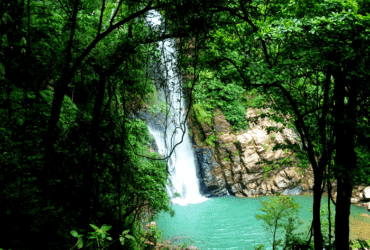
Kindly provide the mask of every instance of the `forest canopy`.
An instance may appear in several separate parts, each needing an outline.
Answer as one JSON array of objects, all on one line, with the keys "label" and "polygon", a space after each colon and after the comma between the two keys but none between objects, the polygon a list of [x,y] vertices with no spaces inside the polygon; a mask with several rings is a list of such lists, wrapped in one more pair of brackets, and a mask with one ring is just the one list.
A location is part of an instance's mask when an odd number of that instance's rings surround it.
[{"label": "forest canopy", "polygon": [[[141,223],[147,214],[155,215],[162,211],[170,213],[170,200],[166,188],[169,171],[165,159],[150,150],[151,140],[146,123],[139,119],[132,119],[132,114],[146,106],[157,102],[156,92],[167,87],[158,42],[167,39],[176,39],[178,71],[184,78],[189,106],[207,121],[215,108],[220,107],[235,131],[249,129],[245,117],[246,107],[260,107],[269,106],[281,114],[291,114],[293,126],[300,138],[302,146],[295,148],[313,168],[315,177],[313,214],[316,248],[323,249],[320,221],[321,186],[338,179],[338,193],[336,211],[336,247],[348,246],[350,196],[354,184],[370,183],[369,174],[369,84],[370,2],[363,0],[222,0],[42,0],[2,0],[0,5],[0,221],[7,223],[0,230],[2,249],[28,249],[32,246],[48,249],[68,249],[76,243],[69,231],[75,230],[85,235],[91,230],[90,225],[113,225],[110,233],[114,239],[126,229],[133,238],[124,245],[127,249],[143,247]],[[153,11],[159,11],[163,19],[159,28],[149,25],[148,18]],[[112,247],[121,246],[117,240]],[[280,122],[279,116],[271,117]]]}]

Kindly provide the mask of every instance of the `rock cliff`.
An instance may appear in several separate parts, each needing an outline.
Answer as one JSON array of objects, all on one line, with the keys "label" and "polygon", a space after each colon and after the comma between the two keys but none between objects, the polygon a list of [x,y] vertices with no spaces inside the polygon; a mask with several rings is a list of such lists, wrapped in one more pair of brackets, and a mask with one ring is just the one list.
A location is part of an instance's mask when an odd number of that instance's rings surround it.
[{"label": "rock cliff", "polygon": [[[249,129],[238,134],[233,134],[230,125],[219,108],[214,110],[212,124],[201,123],[193,118],[187,119],[192,130],[191,133],[197,158],[198,176],[201,185],[202,193],[208,197],[222,196],[228,193],[240,197],[250,197],[280,193],[284,195],[295,195],[312,192],[314,178],[311,164],[304,168],[298,167],[299,161],[292,151],[279,149],[275,151],[272,150],[275,145],[299,145],[299,139],[292,128],[284,127],[281,123],[277,123],[265,117],[261,118],[260,114],[273,112],[268,108],[264,109],[253,109],[249,108],[246,117],[249,122]],[[351,202],[366,207],[370,210],[370,188],[363,184],[359,186],[355,186]],[[336,180],[332,184],[332,195],[336,197]],[[204,141],[211,142],[215,147],[208,146]],[[284,117],[285,121],[290,117]],[[326,186],[323,191],[327,192]]]},{"label": "rock cliff", "polygon": [[[249,121],[249,129],[239,134],[232,134],[230,125],[220,109],[215,109],[213,113],[213,120],[212,124],[195,122],[189,119],[189,123],[192,128],[192,133],[194,140],[194,145],[198,160],[197,165],[199,169],[199,177],[203,193],[210,197],[224,195],[228,193],[242,197],[249,197],[279,193],[292,195],[311,191],[313,184],[313,175],[312,170],[309,166],[303,171],[297,167],[298,160],[294,157],[294,153],[288,150],[279,149],[275,151],[272,150],[275,145],[280,144],[299,144],[298,138],[293,129],[285,127],[280,123],[277,123],[267,118],[260,118],[259,114],[271,112],[269,108],[265,109],[249,109],[246,117]],[[199,134],[203,134],[205,140],[214,140],[214,147],[207,147],[202,141]]]}]

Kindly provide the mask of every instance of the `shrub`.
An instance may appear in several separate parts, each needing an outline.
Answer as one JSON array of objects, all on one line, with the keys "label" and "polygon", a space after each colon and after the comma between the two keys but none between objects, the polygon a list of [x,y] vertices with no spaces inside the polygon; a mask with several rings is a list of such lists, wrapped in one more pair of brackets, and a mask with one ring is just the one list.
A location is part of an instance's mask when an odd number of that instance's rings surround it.
[{"label": "shrub", "polygon": [[214,143],[216,139],[214,134],[212,134],[206,139],[206,143],[211,146],[213,147],[211,148],[215,148],[215,143]]},{"label": "shrub", "polygon": [[237,101],[228,102],[222,109],[226,119],[229,123],[237,129],[247,128],[248,123],[245,118],[246,112],[245,108],[240,102],[240,101],[235,100]]},{"label": "shrub", "polygon": [[370,240],[366,241],[362,239],[356,239],[353,243],[350,239],[350,245],[352,249],[356,249],[365,250],[365,248],[369,249],[370,247]]},{"label": "shrub", "polygon": [[292,198],[288,196],[279,196],[274,198],[270,198],[266,201],[261,201],[262,206],[259,210],[265,214],[259,214],[255,215],[256,219],[265,221],[263,227],[268,231],[272,238],[271,242],[273,250],[277,249],[278,246],[283,246],[283,240],[280,236],[285,230],[285,241],[289,240],[289,238],[292,233],[298,226],[302,222],[298,221],[297,215],[300,207],[299,203],[294,202]]}]

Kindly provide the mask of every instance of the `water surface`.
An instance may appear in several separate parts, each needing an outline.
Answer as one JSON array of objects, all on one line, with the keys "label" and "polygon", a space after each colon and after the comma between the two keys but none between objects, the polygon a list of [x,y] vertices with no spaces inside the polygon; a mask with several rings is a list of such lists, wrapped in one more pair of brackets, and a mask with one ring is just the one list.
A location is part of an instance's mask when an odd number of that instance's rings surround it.
[{"label": "water surface", "polygon": [[[246,198],[242,198],[229,196],[213,198],[201,203],[183,206],[175,204],[173,208],[176,214],[171,218],[169,214],[160,214],[156,224],[163,232],[164,239],[172,239],[176,238],[180,241],[191,241],[191,244],[202,250],[211,249],[253,249],[256,244],[265,244],[266,248],[271,250],[267,235],[262,226],[263,222],[255,219],[254,215],[261,212],[258,210],[261,206],[260,200],[265,200],[269,197]],[[350,219],[351,238],[370,238],[370,218],[361,216],[361,214],[370,214],[365,208],[359,207],[352,205],[351,208],[351,221]],[[295,201],[299,202],[302,207],[299,215],[303,223],[298,231],[305,231],[311,224],[312,214],[309,210],[312,206],[312,195],[301,195],[292,197]],[[323,197],[322,204],[327,204],[327,197]]]}]

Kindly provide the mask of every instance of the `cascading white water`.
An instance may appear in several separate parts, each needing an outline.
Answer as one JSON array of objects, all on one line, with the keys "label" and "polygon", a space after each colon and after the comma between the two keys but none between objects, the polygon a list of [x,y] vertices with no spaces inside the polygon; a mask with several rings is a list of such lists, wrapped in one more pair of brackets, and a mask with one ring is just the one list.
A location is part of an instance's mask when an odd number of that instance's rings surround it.
[{"label": "cascading white water", "polygon": [[[196,169],[194,153],[188,132],[188,126],[185,120],[185,100],[182,94],[182,85],[180,80],[175,73],[174,68],[176,64],[175,49],[171,46],[174,41],[173,39],[167,39],[163,42],[159,42],[159,46],[162,48],[162,62],[165,67],[167,88],[169,92],[167,99],[170,108],[166,132],[165,134],[148,125],[150,134],[153,136],[157,144],[159,153],[165,156],[169,155],[174,146],[181,141],[184,132],[185,132],[182,143],[177,145],[171,156],[168,160],[168,165],[170,172],[170,181],[167,185],[167,192],[172,197],[172,202],[178,204],[183,205],[191,203],[197,203],[202,202],[208,199],[200,195],[199,184],[196,174]],[[160,25],[160,13],[152,11],[150,19],[151,25]],[[181,195],[179,197],[174,197],[175,192]]]}]

